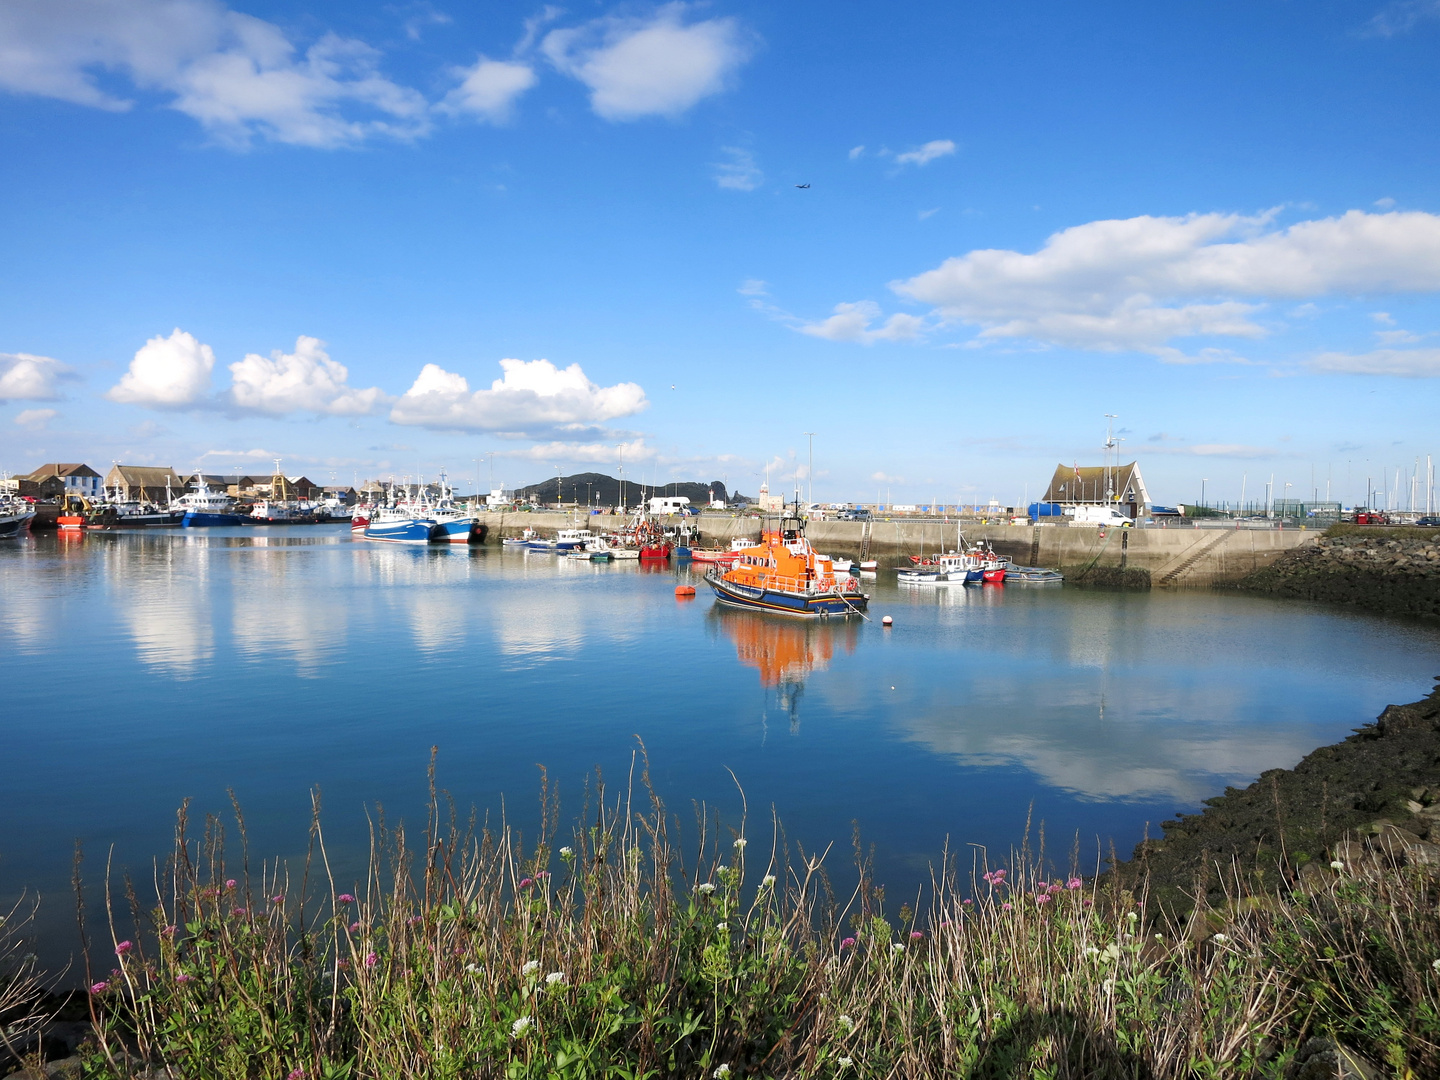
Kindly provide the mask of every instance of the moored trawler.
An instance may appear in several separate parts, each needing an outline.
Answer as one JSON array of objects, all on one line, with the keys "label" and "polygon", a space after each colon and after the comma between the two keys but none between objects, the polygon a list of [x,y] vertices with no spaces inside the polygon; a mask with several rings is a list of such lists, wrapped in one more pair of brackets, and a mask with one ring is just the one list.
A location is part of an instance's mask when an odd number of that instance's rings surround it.
[{"label": "moored trawler", "polygon": [[11,538],[23,536],[28,532],[31,519],[36,515],[33,505],[24,499],[0,493],[0,538]]},{"label": "moored trawler", "polygon": [[804,536],[803,523],[798,514],[782,516],[773,527],[767,522],[759,544],[745,549],[734,566],[727,570],[713,564],[705,576],[719,602],[731,606],[812,618],[863,615],[869,597],[860,591],[858,580],[848,575],[836,576],[830,557],[816,553]]},{"label": "moored trawler", "polygon": [[171,505],[172,511],[178,511],[183,515],[179,523],[184,527],[230,526],[243,524],[245,519],[232,511],[237,500],[222,492],[212,492],[202,478],[196,490],[177,499]]},{"label": "moored trawler", "polygon": [[448,542],[444,526],[437,522],[435,518],[406,504],[376,508],[370,516],[362,534],[365,539],[397,543],[423,544]]}]

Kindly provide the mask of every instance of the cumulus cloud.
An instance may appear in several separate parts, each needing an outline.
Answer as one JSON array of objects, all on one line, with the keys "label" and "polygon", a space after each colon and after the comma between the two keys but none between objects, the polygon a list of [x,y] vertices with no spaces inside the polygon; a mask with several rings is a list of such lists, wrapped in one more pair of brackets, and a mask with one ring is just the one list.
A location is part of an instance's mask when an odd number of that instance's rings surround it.
[{"label": "cumulus cloud", "polygon": [[1360,354],[1329,352],[1321,354],[1310,361],[1309,367],[1316,372],[1368,375],[1382,375],[1417,378],[1440,376],[1440,348],[1420,349],[1382,349]]},{"label": "cumulus cloud", "polygon": [[1200,214],[1091,222],[1054,233],[1039,251],[979,250],[948,259],[938,267],[891,286],[898,294],[934,305],[946,320],[980,327],[980,339],[1019,338],[1096,350],[1137,349],[1172,358],[1171,339],[1203,335],[1259,337],[1267,331],[1251,318],[1264,301],[1335,295],[1440,291],[1440,216],[1417,212],[1369,213],[1355,210],[1338,217],[1301,222],[1280,230],[1272,227],[1270,215]]},{"label": "cumulus cloud", "polygon": [[802,322],[795,328],[805,334],[833,341],[871,344],[877,341],[909,341],[918,338],[925,328],[923,318],[903,313],[893,314],[877,328],[871,330],[871,324],[883,316],[879,305],[872,301],[862,301],[854,303],[840,303],[835,306],[834,313],[826,319],[813,322]]},{"label": "cumulus cloud", "polygon": [[378,388],[358,389],[348,386],[348,368],[330,358],[321,339],[301,335],[292,354],[274,350],[268,358],[252,353],[228,367],[233,377],[229,397],[232,404],[239,409],[277,415],[303,410],[330,415],[366,415],[388,399]]},{"label": "cumulus cloud", "polygon": [[215,361],[213,350],[188,333],[176,327],[168,338],[159,335],[150,339],[138,350],[120,381],[105,396],[116,402],[162,408],[185,408],[203,403],[209,395],[211,376]]},{"label": "cumulus cloud", "polygon": [[854,147],[847,153],[850,160],[856,160],[864,154],[866,149],[865,145],[861,144]]},{"label": "cumulus cloud", "polygon": [[938,158],[955,154],[958,146],[952,141],[948,139],[930,141],[915,149],[897,155],[895,159],[897,164],[902,165],[912,164],[918,166],[923,166]]},{"label": "cumulus cloud", "polygon": [[160,93],[169,106],[197,120],[220,141],[242,146],[257,137],[284,143],[322,147],[352,144],[377,135],[410,138],[428,131],[430,107],[422,95],[380,74],[378,51],[360,41],[326,33],[303,50],[276,24],[234,11],[218,0],[8,0],[0,6],[0,88],[115,111],[129,110],[135,102],[115,91],[118,76],[132,91]]},{"label": "cumulus cloud", "polygon": [[0,353],[0,403],[16,400],[45,401],[57,400],[60,396],[56,383],[69,374],[69,369],[52,358],[26,353]]},{"label": "cumulus cloud", "polygon": [[728,156],[728,160],[714,164],[714,177],[718,186],[725,189],[744,191],[753,191],[763,183],[763,174],[750,151],[735,147],[723,147],[722,152]]},{"label": "cumulus cloud", "polygon": [[501,452],[499,456],[531,461],[562,462],[573,464],[604,464],[649,462],[657,459],[657,452],[640,438],[618,443],[572,443],[553,441],[515,450]]},{"label": "cumulus cloud", "polygon": [[551,30],[541,42],[541,50],[558,71],[582,81],[590,90],[591,108],[603,118],[616,121],[632,120],[648,116],[679,116],[704,98],[722,91],[733,73],[748,56],[748,45],[737,21],[728,17],[687,22],[689,5],[669,2],[649,17],[606,16],[579,27]]},{"label": "cumulus cloud", "polygon": [[59,414],[55,409],[26,409],[17,414],[14,421],[17,426],[34,430],[41,430],[53,419]]},{"label": "cumulus cloud", "polygon": [[448,93],[441,106],[444,111],[454,114],[472,115],[494,124],[506,123],[511,117],[515,101],[537,83],[537,75],[528,64],[517,61],[492,60],[482,55],[472,67],[454,69],[453,74],[461,80],[460,85]]},{"label": "cumulus cloud", "polygon": [[467,379],[433,364],[426,364],[408,391],[396,401],[390,415],[392,422],[441,430],[490,431],[521,435],[534,431],[578,430],[641,411],[649,405],[642,388],[633,382],[602,388],[588,379],[578,363],[560,370],[548,360],[523,361],[505,358],[499,362],[504,374],[486,390],[471,391]]}]

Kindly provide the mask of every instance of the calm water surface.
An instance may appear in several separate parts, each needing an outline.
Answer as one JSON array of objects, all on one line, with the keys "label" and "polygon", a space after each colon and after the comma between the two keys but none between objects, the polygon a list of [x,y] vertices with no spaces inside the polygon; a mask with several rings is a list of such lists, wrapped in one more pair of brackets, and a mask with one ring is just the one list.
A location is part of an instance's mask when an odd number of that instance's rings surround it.
[{"label": "calm water surface", "polygon": [[1147,826],[1346,734],[1391,702],[1411,701],[1429,689],[1440,652],[1436,628],[1291,603],[1200,593],[1126,594],[1014,586],[918,591],[870,582],[875,623],[810,625],[716,608],[708,595],[678,602],[672,588],[689,570],[573,564],[539,553],[398,548],[354,541],[338,526],[32,538],[0,545],[0,679],[6,767],[0,785],[0,900],[27,888],[44,894],[47,953],[68,951],[74,934],[68,885],[73,842],[84,842],[90,876],[99,876],[106,856],[142,874],[166,850],[177,804],[189,795],[198,810],[226,811],[230,787],[245,806],[254,851],[285,856],[304,851],[311,787],[322,787],[330,854],[353,873],[368,841],[365,807],[383,803],[388,816],[422,819],[430,747],[439,747],[439,780],[459,801],[533,827],[540,764],[576,813],[595,766],[622,784],[637,735],[645,741],[661,795],[688,821],[692,799],[739,819],[738,777],[754,816],[775,808],[791,836],[812,848],[836,840],[843,869],[854,821],[876,846],[879,875],[896,893],[913,889],[945,842],[1006,848],[1020,837],[1031,806],[1050,834],[1128,852]]}]

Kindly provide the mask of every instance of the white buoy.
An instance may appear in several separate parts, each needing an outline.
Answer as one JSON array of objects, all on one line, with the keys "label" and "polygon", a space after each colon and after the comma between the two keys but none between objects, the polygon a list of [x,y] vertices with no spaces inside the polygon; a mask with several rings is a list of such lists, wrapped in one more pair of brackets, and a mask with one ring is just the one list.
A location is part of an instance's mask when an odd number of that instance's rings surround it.
[{"label": "white buoy", "polygon": [[893,625],[893,621],[892,617],[887,615],[882,618],[882,625],[887,628]]}]

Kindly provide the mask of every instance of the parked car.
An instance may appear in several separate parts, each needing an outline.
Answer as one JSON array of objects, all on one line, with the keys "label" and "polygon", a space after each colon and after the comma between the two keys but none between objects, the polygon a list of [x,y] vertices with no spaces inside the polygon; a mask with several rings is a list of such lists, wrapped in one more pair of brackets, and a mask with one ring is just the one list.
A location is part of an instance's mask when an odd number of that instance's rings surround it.
[{"label": "parked car", "polygon": [[867,509],[854,509],[844,511],[838,514],[837,519],[851,521],[867,521],[872,520],[872,513]]},{"label": "parked car", "polygon": [[1422,527],[1440,527],[1440,517],[1430,516],[1419,518],[1414,524]]}]

